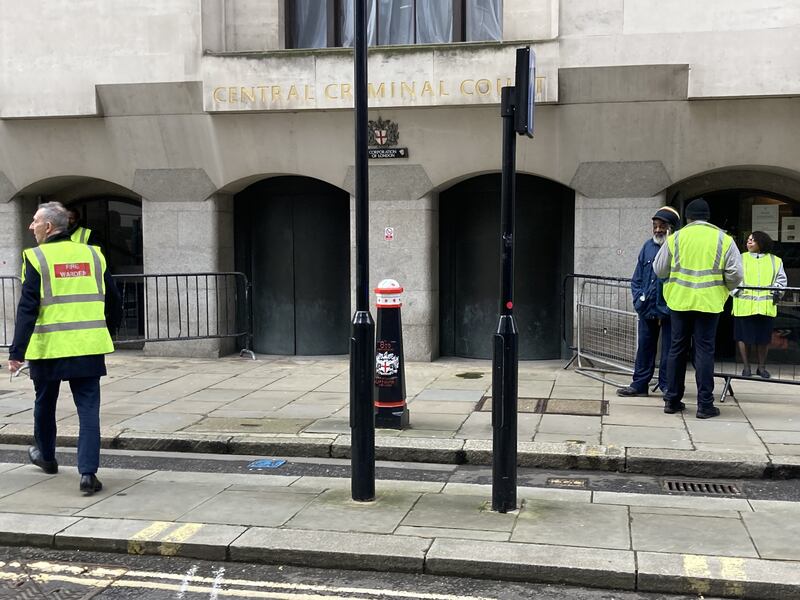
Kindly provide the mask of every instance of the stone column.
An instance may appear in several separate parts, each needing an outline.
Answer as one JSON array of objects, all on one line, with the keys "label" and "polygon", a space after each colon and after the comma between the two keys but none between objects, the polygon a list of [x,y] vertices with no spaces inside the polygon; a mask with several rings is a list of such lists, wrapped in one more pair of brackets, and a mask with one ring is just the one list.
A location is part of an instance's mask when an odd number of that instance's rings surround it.
[{"label": "stone column", "polygon": [[583,274],[630,277],[633,272],[641,246],[651,234],[651,218],[658,208],[666,204],[665,191],[670,182],[662,164],[657,161],[634,162],[581,163],[570,185],[576,189],[575,216],[575,249],[574,272]]},{"label": "stone column", "polygon": [[[145,273],[215,273],[233,270],[233,198],[228,195],[214,194],[215,186],[202,169],[163,169],[136,172],[134,190],[142,196],[142,212]],[[169,292],[164,281],[160,282],[158,313],[156,317],[155,282],[148,285],[147,318],[152,337],[158,322],[159,336],[182,337],[187,333],[204,336],[234,330],[235,314],[230,311],[235,303],[232,288],[216,288],[215,278],[198,277],[185,279],[169,279]],[[197,341],[155,342],[146,344],[146,353],[154,355],[214,357],[235,351],[238,341],[231,339],[208,339]],[[170,326],[166,329],[166,309],[170,311]]]},{"label": "stone column", "polygon": [[[369,244],[370,260],[370,291],[384,278],[394,278],[404,287],[402,314],[405,359],[411,361],[430,361],[438,356],[438,315],[439,309],[438,254],[438,195],[431,192],[432,183],[421,165],[374,166],[370,168]],[[353,297],[351,304],[355,307],[354,293],[356,264],[355,247],[355,200],[351,196],[351,268]],[[353,171],[351,168],[343,188],[353,191]],[[392,228],[393,240],[385,239],[385,228]],[[371,309],[374,317],[374,294],[370,292]]]}]

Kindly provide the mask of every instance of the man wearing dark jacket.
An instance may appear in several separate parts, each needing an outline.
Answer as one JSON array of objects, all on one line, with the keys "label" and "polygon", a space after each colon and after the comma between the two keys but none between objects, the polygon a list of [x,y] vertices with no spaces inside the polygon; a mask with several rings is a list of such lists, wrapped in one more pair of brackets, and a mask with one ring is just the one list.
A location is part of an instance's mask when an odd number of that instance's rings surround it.
[{"label": "man wearing dark jacket", "polygon": [[99,406],[100,402],[99,377],[106,375],[104,354],[114,351],[110,336],[121,322],[121,301],[115,285],[106,269],[105,260],[98,248],[70,241],[67,212],[59,202],[49,202],[39,206],[30,227],[39,246],[23,251],[23,263],[21,295],[18,307],[14,339],[9,351],[9,372],[14,373],[28,360],[36,394],[34,410],[34,436],[36,445],[28,449],[30,461],[47,473],[57,473],[58,465],[55,457],[56,425],[55,411],[61,380],[69,382],[79,417],[78,468],[81,475],[79,489],[88,496],[103,488],[96,475],[99,464],[100,444]]},{"label": "man wearing dark jacket", "polygon": [[617,395],[625,397],[636,396],[648,397],[648,387],[654,372],[660,332],[661,342],[661,354],[658,379],[658,387],[662,392],[666,391],[667,372],[666,364],[671,338],[670,313],[663,296],[663,282],[657,278],[653,270],[653,262],[668,234],[676,229],[680,221],[679,215],[675,209],[666,206],[659,209],[652,219],[653,237],[645,242],[639,254],[636,268],[631,280],[631,290],[634,308],[639,316],[638,327],[638,344],[633,377],[630,385],[617,390]]}]

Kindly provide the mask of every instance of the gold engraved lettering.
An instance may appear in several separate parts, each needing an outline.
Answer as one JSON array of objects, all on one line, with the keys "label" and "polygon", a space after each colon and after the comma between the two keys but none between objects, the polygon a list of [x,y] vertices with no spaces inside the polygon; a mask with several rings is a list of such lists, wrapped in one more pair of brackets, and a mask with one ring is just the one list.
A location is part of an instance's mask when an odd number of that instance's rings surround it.
[{"label": "gold engraved lettering", "polygon": [[221,103],[225,103],[227,100],[219,94],[221,94],[226,89],[223,87],[218,87],[213,90],[213,98],[215,102]]},{"label": "gold engraved lettering", "polygon": [[497,85],[496,92],[497,90],[497,97],[501,96],[502,92],[502,87],[507,86],[513,86],[512,82],[510,78],[506,78],[505,84],[502,78],[498,78],[496,81]]},{"label": "gold engraved lettering", "polygon": [[234,87],[229,87],[228,90],[228,98],[230,103],[238,103],[238,88]]},{"label": "gold engraved lettering", "polygon": [[241,87],[240,92],[241,102],[248,102],[255,103],[256,99],[255,98],[255,87],[246,88],[248,87]]},{"label": "gold engraved lettering", "polygon": [[416,82],[409,83],[404,81],[401,84],[401,97],[405,97],[407,91],[412,98],[416,97]]},{"label": "gold engraved lettering", "polygon": [[259,85],[261,86],[257,86],[257,88],[260,92],[260,100],[262,103],[266,103],[268,99],[267,95],[267,91],[268,87],[263,85]]},{"label": "gold engraved lettering", "polygon": [[[462,95],[474,95],[474,85],[469,84],[474,84],[474,80],[470,79],[466,79],[461,82],[460,87],[460,91]],[[468,88],[469,85],[469,90]]]},{"label": "gold engraved lettering", "polygon": [[385,82],[381,82],[376,88],[373,83],[369,83],[368,86],[369,98],[385,98],[386,90]]},{"label": "gold engraved lettering", "polygon": [[331,93],[331,89],[335,89],[337,86],[337,84],[333,83],[325,86],[324,90],[324,94],[327,99],[338,99],[338,96],[336,96]]},{"label": "gold engraved lettering", "polygon": [[484,96],[490,94],[492,88],[491,83],[488,79],[481,79],[476,82],[475,88],[479,95]]},{"label": "gold engraved lettering", "polygon": [[425,95],[426,93],[432,96],[434,95],[433,89],[431,84],[429,80],[425,80],[420,95]]},{"label": "gold engraved lettering", "polygon": [[299,99],[299,94],[297,88],[295,84],[291,84],[288,94],[288,100],[295,100]]},{"label": "gold engraved lettering", "polygon": [[439,96],[449,96],[449,94],[446,89],[445,81],[440,79],[439,84]]},{"label": "gold engraved lettering", "polygon": [[271,85],[271,92],[272,102],[280,100],[281,96],[281,86],[277,85],[273,85],[272,87]]},{"label": "gold engraved lettering", "polygon": [[391,96],[393,99],[396,95],[396,85],[394,81],[392,81],[391,84]]},{"label": "gold engraved lettering", "polygon": [[346,83],[342,83],[341,86],[341,99],[352,99],[351,84]]},{"label": "gold engraved lettering", "polygon": [[307,83],[304,87],[305,94],[304,95],[306,100],[312,101],[316,99],[314,97],[311,93],[311,88]]}]

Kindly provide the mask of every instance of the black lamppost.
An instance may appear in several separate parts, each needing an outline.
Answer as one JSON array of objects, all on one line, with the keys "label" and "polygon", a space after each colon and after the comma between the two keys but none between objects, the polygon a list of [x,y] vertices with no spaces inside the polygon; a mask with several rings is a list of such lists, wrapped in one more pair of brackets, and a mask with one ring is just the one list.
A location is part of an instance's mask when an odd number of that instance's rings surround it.
[{"label": "black lamppost", "polygon": [[533,135],[533,111],[535,74],[534,57],[529,48],[517,49],[515,87],[502,87],[501,110],[503,129],[501,200],[501,286],[499,322],[493,339],[492,395],[493,456],[492,509],[504,513],[517,508],[516,486],[517,478],[517,410],[518,388],[518,334],[513,314],[513,273],[516,154],[516,134]]},{"label": "black lamppost", "polygon": [[367,21],[366,0],[355,0],[354,47],[355,135],[355,230],[356,252],[356,309],[352,321],[350,345],[350,403],[351,449],[351,493],[354,501],[372,501],[375,496],[375,433],[373,400],[375,335],[375,325],[369,310],[369,292],[368,205],[369,201],[367,144],[368,106],[367,83]]}]

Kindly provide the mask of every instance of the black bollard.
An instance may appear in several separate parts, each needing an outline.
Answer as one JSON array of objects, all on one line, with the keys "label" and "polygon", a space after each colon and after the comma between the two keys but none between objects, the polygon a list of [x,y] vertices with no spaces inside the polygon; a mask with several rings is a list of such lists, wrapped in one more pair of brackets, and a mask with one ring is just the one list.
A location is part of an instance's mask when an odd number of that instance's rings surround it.
[{"label": "black bollard", "polygon": [[397,281],[390,279],[383,279],[375,290],[377,298],[377,326],[375,360],[375,389],[374,398],[376,427],[391,429],[402,429],[409,425],[409,413],[406,403],[406,398],[401,313],[401,294],[404,290]]}]

